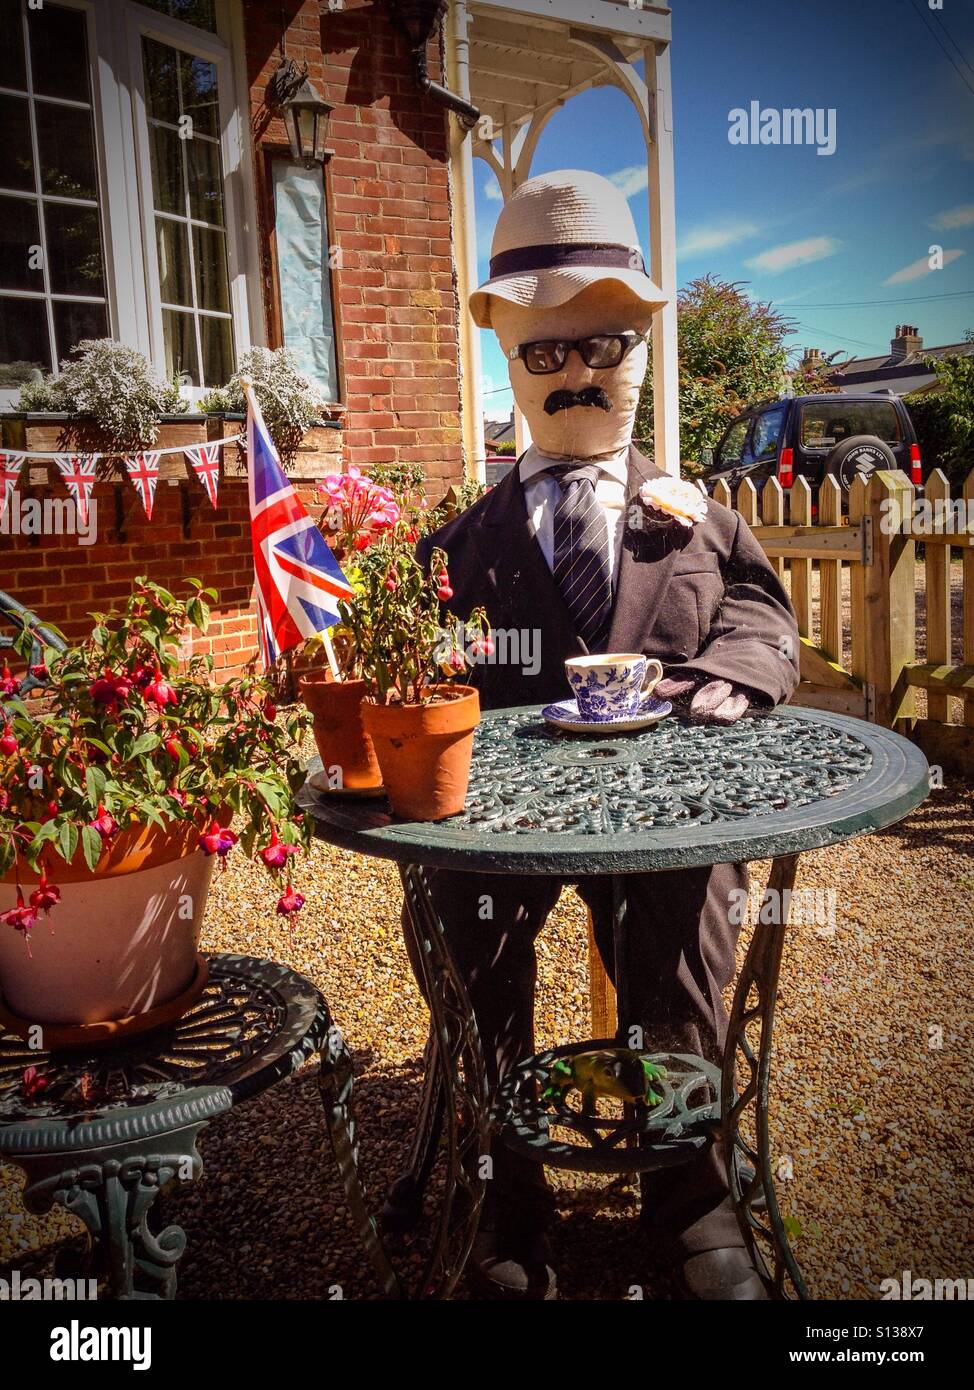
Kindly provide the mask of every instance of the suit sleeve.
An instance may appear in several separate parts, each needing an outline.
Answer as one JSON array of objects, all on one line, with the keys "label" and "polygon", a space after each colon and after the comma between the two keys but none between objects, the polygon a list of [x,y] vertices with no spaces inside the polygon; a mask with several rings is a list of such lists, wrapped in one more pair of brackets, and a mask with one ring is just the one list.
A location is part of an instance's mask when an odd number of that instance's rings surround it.
[{"label": "suit sleeve", "polygon": [[789,699],[798,682],[800,644],[795,615],[784,587],[746,523],[738,516],[734,539],[724,573],[724,596],[705,643],[697,656],[679,668],[679,675],[692,674],[711,679],[724,679],[744,688],[751,694],[753,703],[770,707]]}]

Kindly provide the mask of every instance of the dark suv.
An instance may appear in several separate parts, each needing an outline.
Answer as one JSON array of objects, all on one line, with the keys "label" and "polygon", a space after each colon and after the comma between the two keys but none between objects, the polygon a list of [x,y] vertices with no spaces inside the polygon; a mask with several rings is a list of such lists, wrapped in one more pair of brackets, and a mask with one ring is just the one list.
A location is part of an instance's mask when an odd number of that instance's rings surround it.
[{"label": "dark suv", "polygon": [[709,492],[720,478],[732,487],[748,476],[760,493],[767,479],[775,475],[785,489],[799,476],[806,477],[814,491],[828,473],[836,475],[845,494],[857,475],[867,478],[877,469],[902,469],[917,487],[921,482],[921,459],[913,424],[902,400],[891,393],[853,395],[840,393],[799,396],[756,404],[730,424],[705,467],[704,479]]}]

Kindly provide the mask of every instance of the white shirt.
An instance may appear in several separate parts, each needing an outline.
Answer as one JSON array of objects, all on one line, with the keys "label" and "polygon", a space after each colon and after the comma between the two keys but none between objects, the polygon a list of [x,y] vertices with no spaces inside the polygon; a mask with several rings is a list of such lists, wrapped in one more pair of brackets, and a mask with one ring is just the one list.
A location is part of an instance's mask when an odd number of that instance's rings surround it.
[{"label": "white shirt", "polygon": [[[527,511],[535,536],[549,568],[553,568],[554,538],[553,522],[555,507],[563,494],[557,478],[543,471],[554,464],[563,464],[566,460],[545,455],[532,443],[520,462],[520,478],[523,486]],[[597,460],[579,460],[579,466],[592,464],[601,470],[595,485],[595,497],[602,508],[607,522],[610,569],[615,577],[622,548],[628,473],[628,443],[618,454]]]}]

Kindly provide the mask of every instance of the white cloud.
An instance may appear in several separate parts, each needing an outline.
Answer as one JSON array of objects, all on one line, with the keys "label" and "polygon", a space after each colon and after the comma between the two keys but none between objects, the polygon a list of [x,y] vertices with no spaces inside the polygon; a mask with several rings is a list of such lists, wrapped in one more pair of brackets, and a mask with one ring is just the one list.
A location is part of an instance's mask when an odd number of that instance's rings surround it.
[{"label": "white cloud", "polygon": [[964,254],[964,250],[956,249],[943,251],[940,265],[936,267],[930,265],[930,256],[924,256],[902,268],[886,279],[882,284],[891,285],[906,283],[921,278],[930,273],[936,268],[943,268]]},{"label": "white cloud", "polygon": [[756,271],[776,274],[824,259],[836,253],[842,243],[838,239],[826,236],[818,236],[773,247],[745,261],[746,266]]},{"label": "white cloud", "polygon": [[930,225],[937,230],[952,230],[968,226],[974,225],[974,204],[966,204],[939,214],[931,221]]},{"label": "white cloud", "polygon": [[484,195],[488,200],[501,202],[503,199],[502,192],[499,183],[494,175],[490,175],[483,186],[483,191]]},{"label": "white cloud", "polygon": [[644,191],[648,188],[648,165],[644,164],[627,166],[607,175],[610,181],[620,188],[627,198],[631,198]]},{"label": "white cloud", "polygon": [[705,226],[699,226],[691,230],[682,240],[677,249],[678,257],[687,258],[719,250],[755,235],[761,230],[757,225],[743,222]]}]

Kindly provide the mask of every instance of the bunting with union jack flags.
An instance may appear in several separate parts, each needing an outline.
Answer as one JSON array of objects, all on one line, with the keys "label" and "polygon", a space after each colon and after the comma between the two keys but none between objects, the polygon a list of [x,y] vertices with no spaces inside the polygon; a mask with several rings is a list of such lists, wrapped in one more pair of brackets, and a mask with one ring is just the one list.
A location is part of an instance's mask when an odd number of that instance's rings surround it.
[{"label": "bunting with union jack flags", "polygon": [[151,520],[155,494],[159,477],[159,452],[138,453],[125,459],[126,469],[141,498],[147,519]]},{"label": "bunting with union jack flags", "polygon": [[247,459],[253,552],[254,556],[260,649],[265,670],[270,668],[280,655],[318,634],[324,633],[338,621],[338,603],[353,592],[312,517],[307,512],[284,472],[250,384],[243,384],[248,404],[247,427]]},{"label": "bunting with union jack flags", "polygon": [[195,474],[203,484],[213,507],[217,507],[218,490],[220,470],[220,451],[226,441],[218,441],[190,446],[184,451]]},{"label": "bunting with union jack flags", "polygon": [[0,451],[0,520],[3,516],[12,491],[17,482],[22,465],[27,455],[20,452]]},{"label": "bunting with union jack flags", "polygon": [[86,454],[59,454],[54,455],[54,462],[62,475],[76,506],[82,525],[87,528],[91,495],[95,484],[98,456]]}]

